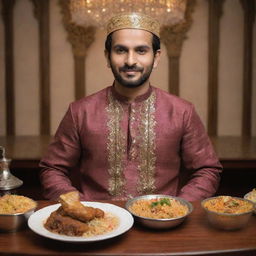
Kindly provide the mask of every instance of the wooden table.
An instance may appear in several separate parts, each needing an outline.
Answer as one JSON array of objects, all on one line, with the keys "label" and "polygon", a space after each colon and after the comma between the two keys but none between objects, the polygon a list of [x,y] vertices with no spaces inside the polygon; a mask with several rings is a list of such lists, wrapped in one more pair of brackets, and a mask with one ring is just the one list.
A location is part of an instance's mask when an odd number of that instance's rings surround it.
[{"label": "wooden table", "polygon": [[[178,227],[164,231],[154,230],[145,228],[136,223],[129,231],[115,238],[99,242],[75,244],[57,241],[42,237],[34,233],[27,228],[21,231],[14,233],[0,233],[0,255],[27,255],[40,256],[45,255],[49,256],[54,255],[72,256],[79,255],[161,255],[228,255],[236,256],[237,255],[256,256],[256,215],[252,216],[247,227],[241,230],[231,231],[224,231],[215,229],[209,226],[199,202],[194,202],[194,210],[187,220]],[[38,201],[40,209],[52,203],[46,201]],[[110,202],[122,207],[124,206],[124,202],[118,201]]]}]

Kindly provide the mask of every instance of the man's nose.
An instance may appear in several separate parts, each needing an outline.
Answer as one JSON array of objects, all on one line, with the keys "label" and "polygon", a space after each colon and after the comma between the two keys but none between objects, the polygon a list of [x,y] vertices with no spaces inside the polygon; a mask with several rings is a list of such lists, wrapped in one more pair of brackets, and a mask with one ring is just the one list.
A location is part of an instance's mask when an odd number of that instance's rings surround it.
[{"label": "man's nose", "polygon": [[134,52],[128,52],[127,54],[126,63],[128,66],[132,66],[136,64],[137,64],[136,54],[135,56]]}]

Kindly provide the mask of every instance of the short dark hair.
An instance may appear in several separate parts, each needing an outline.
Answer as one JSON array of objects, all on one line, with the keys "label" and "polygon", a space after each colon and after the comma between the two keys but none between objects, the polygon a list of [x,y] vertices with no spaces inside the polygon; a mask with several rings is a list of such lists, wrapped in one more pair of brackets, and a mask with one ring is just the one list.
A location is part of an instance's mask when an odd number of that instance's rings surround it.
[{"label": "short dark hair", "polygon": [[[154,54],[155,55],[158,49],[159,50],[160,48],[160,38],[154,34],[152,33],[151,33],[153,36],[152,42],[152,46]],[[112,36],[113,32],[111,33],[107,36],[107,37],[105,41],[105,49],[110,55],[112,44]]]}]

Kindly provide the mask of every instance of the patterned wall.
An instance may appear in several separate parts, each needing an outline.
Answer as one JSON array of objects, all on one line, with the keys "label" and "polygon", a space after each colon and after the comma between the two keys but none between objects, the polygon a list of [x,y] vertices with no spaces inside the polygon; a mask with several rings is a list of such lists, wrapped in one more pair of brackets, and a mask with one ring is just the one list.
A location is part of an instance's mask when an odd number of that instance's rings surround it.
[{"label": "patterned wall", "polygon": [[[71,23],[67,0],[1,0],[0,43],[0,135],[26,135],[53,134],[57,127],[70,102],[76,99],[92,93],[111,84],[113,79],[110,71],[106,66],[103,53],[104,47],[105,32],[91,28],[86,29],[78,27]],[[186,14],[186,22],[175,27],[162,29],[161,37],[163,53],[159,68],[152,74],[152,83],[157,86],[180,96],[194,103],[210,135],[256,135],[256,55],[253,43],[256,39],[255,16],[255,0],[190,0]]]}]

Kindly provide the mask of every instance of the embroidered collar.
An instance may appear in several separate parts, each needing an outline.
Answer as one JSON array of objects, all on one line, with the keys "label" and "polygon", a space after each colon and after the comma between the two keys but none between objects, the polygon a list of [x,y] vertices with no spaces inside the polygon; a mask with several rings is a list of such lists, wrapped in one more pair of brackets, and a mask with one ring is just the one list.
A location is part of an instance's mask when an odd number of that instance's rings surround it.
[{"label": "embroidered collar", "polygon": [[[119,101],[127,104],[131,104],[127,101],[129,100],[128,97],[125,96],[118,93],[115,88],[113,84],[111,88],[112,95]],[[144,94],[138,96],[138,98],[137,96],[133,102],[141,102],[147,100],[150,96],[153,90],[152,86],[150,85],[148,89]]]}]

